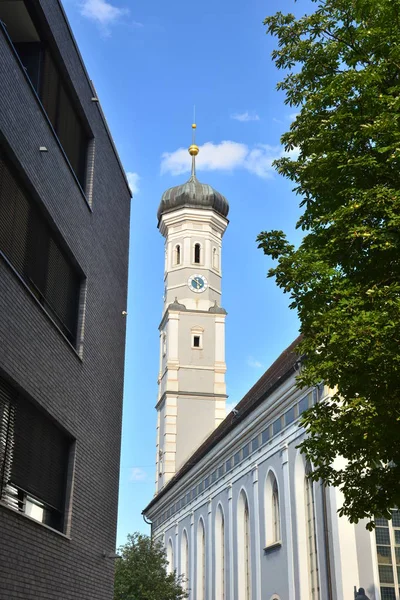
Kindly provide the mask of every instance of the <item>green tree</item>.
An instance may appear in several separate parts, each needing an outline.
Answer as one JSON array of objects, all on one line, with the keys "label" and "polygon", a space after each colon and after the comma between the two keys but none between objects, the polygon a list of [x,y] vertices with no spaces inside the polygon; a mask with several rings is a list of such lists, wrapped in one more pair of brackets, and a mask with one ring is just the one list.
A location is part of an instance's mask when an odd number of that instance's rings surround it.
[{"label": "green tree", "polygon": [[305,233],[298,248],[291,245],[282,231],[262,232],[257,239],[260,248],[278,262],[268,273],[291,298],[290,307],[298,311],[303,339],[298,350],[307,357],[297,383],[302,386],[313,385],[323,380],[336,392],[333,398],[319,403],[306,414],[303,421],[309,436],[300,446],[316,468],[313,477],[340,488],[344,494],[344,505],[340,512],[354,522],[362,518],[388,514],[388,508],[400,504],[400,122],[400,0],[326,0],[318,3],[314,12],[301,18],[278,13],[265,19],[268,33],[276,37],[279,45],[272,55],[278,69],[286,70],[278,89],[284,91],[286,104],[297,108],[299,113],[282,140],[287,151],[298,149],[298,159],[286,157],[276,161],[277,171],[294,182],[294,190],[301,198],[302,214],[297,224]]},{"label": "green tree", "polygon": [[189,597],[182,586],[182,577],[177,577],[175,573],[167,573],[167,560],[161,543],[152,541],[150,537],[137,533],[129,535],[127,543],[119,548],[120,557],[116,562],[114,596],[114,600],[179,600]]}]

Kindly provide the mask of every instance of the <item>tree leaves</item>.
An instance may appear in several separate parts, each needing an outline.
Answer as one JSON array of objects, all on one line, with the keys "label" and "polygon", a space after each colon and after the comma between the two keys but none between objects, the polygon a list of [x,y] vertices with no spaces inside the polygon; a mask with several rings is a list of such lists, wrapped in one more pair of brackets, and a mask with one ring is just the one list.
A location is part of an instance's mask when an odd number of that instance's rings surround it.
[{"label": "tree leaves", "polygon": [[189,595],[182,589],[182,578],[173,573],[167,574],[167,560],[161,543],[152,541],[150,537],[137,533],[128,536],[128,542],[118,550],[122,558],[116,560],[115,577],[114,600],[182,600]]},{"label": "tree leaves", "polygon": [[298,248],[292,246],[281,231],[262,232],[257,239],[258,247],[278,263],[268,273],[290,297],[290,307],[297,310],[304,338],[298,351],[308,356],[298,381],[299,385],[314,385],[323,380],[337,392],[333,399],[322,401],[303,417],[308,436],[301,448],[316,467],[312,477],[340,487],[345,497],[341,513],[352,521],[387,514],[390,507],[400,504],[400,202],[400,4],[393,0],[326,0],[318,3],[315,12],[299,19],[279,12],[265,20],[267,32],[277,38],[278,46],[272,55],[277,67],[287,72],[277,88],[286,93],[286,102],[300,111],[281,141],[286,149],[299,148],[297,160],[284,157],[276,161],[275,166],[279,173],[293,181],[303,212],[297,224],[306,234]]}]

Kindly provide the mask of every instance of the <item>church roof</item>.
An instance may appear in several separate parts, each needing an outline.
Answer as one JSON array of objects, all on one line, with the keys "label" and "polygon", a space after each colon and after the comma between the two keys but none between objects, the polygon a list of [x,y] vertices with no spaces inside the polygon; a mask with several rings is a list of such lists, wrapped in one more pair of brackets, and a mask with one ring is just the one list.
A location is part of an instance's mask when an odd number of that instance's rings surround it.
[{"label": "church roof", "polygon": [[195,159],[199,152],[199,148],[195,143],[195,135],[196,125],[192,124],[193,136],[192,144],[189,148],[189,153],[192,157],[192,168],[191,175],[188,181],[180,185],[169,188],[163,193],[157,213],[158,221],[163,214],[185,207],[205,209],[212,209],[224,217],[227,217],[229,210],[229,204],[225,197],[209,185],[199,182],[196,176]]},{"label": "church roof", "polygon": [[188,472],[218,443],[227,435],[264,400],[288,378],[292,373],[296,371],[298,363],[300,359],[299,354],[295,351],[297,346],[301,340],[302,336],[298,336],[281,354],[249,391],[215,430],[209,436],[189,458],[169,482],[160,491],[143,511],[144,514],[153,506]]}]

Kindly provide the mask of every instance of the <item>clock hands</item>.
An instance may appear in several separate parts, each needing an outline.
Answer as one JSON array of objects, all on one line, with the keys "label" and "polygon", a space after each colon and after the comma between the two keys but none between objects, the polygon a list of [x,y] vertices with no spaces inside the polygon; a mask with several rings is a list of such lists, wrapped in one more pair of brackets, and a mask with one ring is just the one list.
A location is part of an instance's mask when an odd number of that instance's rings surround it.
[{"label": "clock hands", "polygon": [[206,279],[201,275],[194,275],[190,277],[189,276],[188,284],[191,289],[196,292],[200,292],[205,290],[206,289],[208,284],[207,283]]}]

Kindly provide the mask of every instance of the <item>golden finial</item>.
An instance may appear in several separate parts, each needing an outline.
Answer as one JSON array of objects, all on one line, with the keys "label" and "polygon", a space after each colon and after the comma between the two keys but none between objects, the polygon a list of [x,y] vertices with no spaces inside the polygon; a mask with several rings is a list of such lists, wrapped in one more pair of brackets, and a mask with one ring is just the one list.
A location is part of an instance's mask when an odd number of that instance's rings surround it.
[{"label": "golden finial", "polygon": [[199,149],[197,145],[193,144],[188,149],[190,155],[193,156],[197,156],[199,152]]},{"label": "golden finial", "polygon": [[195,135],[197,126],[195,122],[193,122],[192,127],[192,143],[189,148],[188,151],[189,153],[192,157],[192,174],[191,172],[192,177],[195,177],[195,157],[198,155],[199,151],[199,147],[196,145],[195,140]]}]

